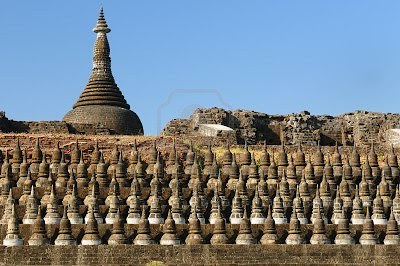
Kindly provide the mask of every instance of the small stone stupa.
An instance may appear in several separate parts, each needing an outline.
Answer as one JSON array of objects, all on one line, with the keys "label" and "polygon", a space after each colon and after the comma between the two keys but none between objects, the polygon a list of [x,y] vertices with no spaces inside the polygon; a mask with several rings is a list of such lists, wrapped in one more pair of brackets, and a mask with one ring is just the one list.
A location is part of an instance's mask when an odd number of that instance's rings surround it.
[{"label": "small stone stupa", "polygon": [[103,9],[101,8],[96,27],[92,30],[98,34],[94,46],[93,68],[88,83],[77,101],[73,106],[73,109],[64,116],[63,121],[73,124],[88,124],[99,125],[118,134],[127,134],[132,135],[139,134],[143,134],[143,128],[140,120],[136,113],[130,110],[130,106],[125,99],[114,80],[111,69],[110,49],[106,34],[111,31],[108,27],[107,23],[104,17]]}]

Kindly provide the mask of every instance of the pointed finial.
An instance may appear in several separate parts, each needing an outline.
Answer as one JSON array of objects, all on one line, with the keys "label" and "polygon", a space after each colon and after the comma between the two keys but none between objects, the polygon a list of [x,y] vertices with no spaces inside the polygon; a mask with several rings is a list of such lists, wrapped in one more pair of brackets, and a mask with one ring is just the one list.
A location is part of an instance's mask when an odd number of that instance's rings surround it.
[{"label": "pointed finial", "polygon": [[43,152],[42,158],[42,162],[45,163],[47,163],[46,154],[46,152]]},{"label": "pointed finial", "polygon": [[367,206],[366,211],[366,218],[364,219],[370,219],[371,218],[370,213],[369,206]]},{"label": "pointed finial", "polygon": [[244,219],[248,219],[247,208],[246,204],[244,207],[243,216]]},{"label": "pointed finial", "polygon": [[118,162],[121,163],[123,163],[123,158],[122,149],[121,152],[119,154]]},{"label": "pointed finial", "polygon": [[98,151],[99,150],[99,146],[98,139],[96,139],[95,142],[95,151]]},{"label": "pointed finial", "polygon": [[16,150],[20,150],[20,141],[18,136],[17,139],[15,140],[17,140],[15,148]]},{"label": "pointed finial", "polygon": [[217,215],[217,219],[224,219],[222,217],[221,208],[220,204],[218,204]]},{"label": "pointed finial", "polygon": [[299,185],[296,185],[296,193],[295,197],[299,199],[300,198]]},{"label": "pointed finial", "polygon": [[193,152],[193,143],[191,139],[190,141],[190,148],[189,146],[191,152],[192,150]]},{"label": "pointed finial", "polygon": [[146,205],[142,205],[142,208],[141,219],[144,219],[142,220],[146,219]]},{"label": "pointed finial", "polygon": [[100,158],[99,163],[104,163],[104,158],[103,151],[100,151]]},{"label": "pointed finial", "polygon": [[100,10],[99,16],[96,27],[92,30],[96,33],[109,33],[111,31],[108,27],[107,23],[104,16],[103,7],[101,7]]},{"label": "pointed finial", "polygon": [[81,149],[80,154],[80,163],[83,164],[84,163],[83,156],[84,158],[83,153],[83,152]]},{"label": "pointed finial", "polygon": [[320,198],[319,191],[319,185],[318,183],[316,189],[315,194],[315,198],[319,199]]},{"label": "pointed finial", "polygon": [[63,151],[61,151],[61,158],[60,163],[65,163],[65,156]]},{"label": "pointed finial", "polygon": [[10,199],[8,200],[13,199],[13,194],[11,186],[9,189],[8,199]]}]

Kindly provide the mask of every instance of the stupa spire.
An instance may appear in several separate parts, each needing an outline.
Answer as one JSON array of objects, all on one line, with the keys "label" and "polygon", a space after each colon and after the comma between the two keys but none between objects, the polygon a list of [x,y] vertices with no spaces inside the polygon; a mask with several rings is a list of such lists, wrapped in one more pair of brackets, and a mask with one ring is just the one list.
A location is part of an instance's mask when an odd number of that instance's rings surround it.
[{"label": "stupa spire", "polygon": [[86,87],[73,107],[74,109],[79,106],[98,105],[105,105],[116,106],[128,109],[130,108],[116,84],[111,69],[110,47],[106,34],[111,31],[104,16],[103,8],[101,8],[98,20],[96,26],[93,30],[97,35],[93,51],[94,51],[92,72]]},{"label": "stupa spire", "polygon": [[105,18],[103,9],[101,7],[97,23],[93,30],[97,35],[93,50],[93,67],[87,84],[77,101],[73,106],[73,110],[67,113],[63,120],[68,123],[89,124],[101,124],[106,128],[110,129],[120,134],[143,134],[143,127],[136,113],[132,112],[129,105],[115,82],[111,69],[110,46],[106,35],[111,31]]},{"label": "stupa spire", "polygon": [[106,21],[104,15],[104,11],[102,6],[100,9],[100,11],[99,16],[96,27],[93,30],[93,32],[97,33],[99,32],[108,33],[112,30],[110,29],[109,29]]}]

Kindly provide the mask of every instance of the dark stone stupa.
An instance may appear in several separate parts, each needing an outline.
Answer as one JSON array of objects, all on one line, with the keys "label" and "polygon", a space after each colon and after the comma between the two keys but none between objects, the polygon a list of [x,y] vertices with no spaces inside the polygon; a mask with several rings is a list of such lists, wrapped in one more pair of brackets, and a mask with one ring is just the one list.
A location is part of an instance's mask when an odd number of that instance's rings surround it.
[{"label": "dark stone stupa", "polygon": [[111,130],[118,134],[143,134],[143,128],[140,120],[136,113],[130,110],[130,106],[125,99],[114,80],[111,69],[110,49],[106,34],[111,31],[108,27],[107,23],[104,17],[103,9],[101,7],[99,18],[96,26],[93,30],[97,35],[94,47],[93,68],[88,83],[77,101],[73,106],[73,109],[64,116],[63,121],[69,123],[101,125],[106,128]]}]

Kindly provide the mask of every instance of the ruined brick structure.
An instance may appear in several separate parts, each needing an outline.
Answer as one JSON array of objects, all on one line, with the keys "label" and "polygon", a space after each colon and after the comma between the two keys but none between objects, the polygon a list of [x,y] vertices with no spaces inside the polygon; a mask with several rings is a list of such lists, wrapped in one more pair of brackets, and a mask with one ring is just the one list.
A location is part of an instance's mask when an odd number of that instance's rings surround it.
[{"label": "ruined brick structure", "polygon": [[10,120],[6,117],[4,111],[0,117],[0,133],[21,133],[44,134],[75,134],[98,135],[114,135],[118,133],[115,129],[107,128],[104,124],[100,123],[95,124],[73,123],[68,123],[64,121],[20,121]]},{"label": "ruined brick structure", "polygon": [[337,116],[321,115],[311,115],[307,110],[299,114],[281,115],[271,115],[254,111],[240,110],[229,111],[219,108],[210,108],[208,109],[198,109],[191,115],[189,119],[175,119],[169,122],[162,131],[160,135],[169,136],[199,135],[198,128],[200,124],[220,124],[234,129],[237,142],[243,144],[246,139],[248,143],[260,143],[266,140],[268,144],[280,144],[282,141],[288,144],[295,144],[302,143],[308,145],[316,145],[319,140],[322,145],[333,145],[337,142],[346,145],[368,145],[373,141],[377,143],[385,143],[387,139],[386,133],[391,129],[400,128],[400,114],[392,114],[378,113],[363,111],[358,111]]}]

